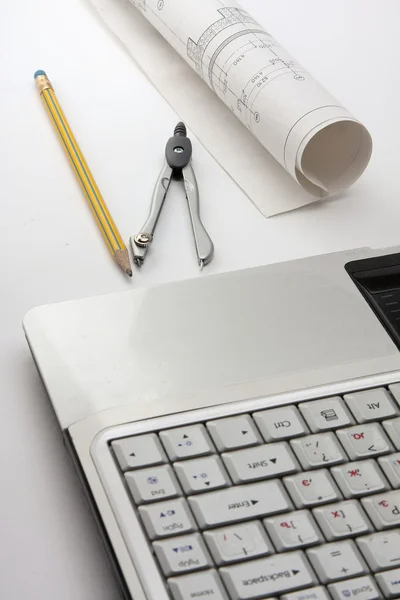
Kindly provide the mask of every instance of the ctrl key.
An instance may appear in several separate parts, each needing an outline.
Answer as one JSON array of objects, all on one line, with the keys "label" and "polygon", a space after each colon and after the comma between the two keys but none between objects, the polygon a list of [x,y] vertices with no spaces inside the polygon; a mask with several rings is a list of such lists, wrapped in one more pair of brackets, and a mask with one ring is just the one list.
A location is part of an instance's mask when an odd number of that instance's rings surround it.
[{"label": "ctrl key", "polygon": [[296,552],[286,553],[230,567],[224,567],[220,569],[220,574],[232,600],[250,600],[277,595],[318,584],[317,580],[304,555],[300,550]]},{"label": "ctrl key", "polygon": [[229,600],[218,574],[215,570],[210,570],[203,572],[179,577],[169,578],[168,583],[174,600],[192,600],[210,598],[213,600]]}]

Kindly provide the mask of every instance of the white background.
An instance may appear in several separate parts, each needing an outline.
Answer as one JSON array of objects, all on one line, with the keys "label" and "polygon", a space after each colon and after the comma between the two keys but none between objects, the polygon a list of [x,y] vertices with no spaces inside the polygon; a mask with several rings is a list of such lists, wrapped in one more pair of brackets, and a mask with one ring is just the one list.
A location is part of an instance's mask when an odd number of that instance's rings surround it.
[{"label": "white background", "polygon": [[[113,264],[35,90],[33,72],[45,68],[125,241],[139,230],[145,218],[155,180],[162,165],[165,143],[179,118],[156,93],[118,42],[110,35],[87,0],[1,0],[0,9],[0,387],[0,597],[9,600],[112,600],[120,598],[91,518],[62,443],[57,424],[26,345],[21,326],[22,316],[35,305],[199,276],[184,196],[177,183],[171,190],[153,246],[142,272],[129,282]],[[243,0],[242,4],[333,94],[370,129],[374,142],[372,163],[360,181],[342,197],[266,221],[200,145],[194,141],[194,166],[200,186],[202,216],[216,246],[215,258],[202,275],[354,247],[395,245],[400,242],[400,201],[398,187],[400,164],[400,90],[398,29],[400,6],[397,0],[339,0],[329,3],[318,0]]]}]

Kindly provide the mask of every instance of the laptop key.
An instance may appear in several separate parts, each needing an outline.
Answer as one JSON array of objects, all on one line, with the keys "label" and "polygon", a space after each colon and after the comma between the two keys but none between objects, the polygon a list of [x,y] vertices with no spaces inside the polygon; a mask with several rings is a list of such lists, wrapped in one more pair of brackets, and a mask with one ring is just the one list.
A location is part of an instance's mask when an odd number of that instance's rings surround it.
[{"label": "laptop key", "polygon": [[269,540],[264,529],[259,521],[254,521],[216,529],[204,533],[204,537],[211,553],[215,561],[218,565],[245,560],[269,554],[274,552],[273,546]]},{"label": "laptop key", "polygon": [[232,487],[222,490],[194,496],[188,498],[189,503],[197,522],[201,528],[207,528],[278,513],[292,510],[293,506],[281,482],[277,480],[273,480],[265,482]]},{"label": "laptop key", "polygon": [[185,500],[181,498],[172,500],[164,502],[160,502],[139,507],[139,512],[147,532],[151,540],[162,537],[191,532],[197,529],[197,526]]},{"label": "laptop key", "polygon": [[221,567],[220,574],[232,600],[251,600],[277,595],[303,587],[308,587],[318,583],[312,570],[303,552],[298,551],[270,557],[233,566]]},{"label": "laptop key", "polygon": [[314,547],[306,550],[307,555],[320,580],[324,584],[339,580],[366,574],[368,573],[368,568],[358,549],[353,541],[344,541],[340,542],[335,542],[322,546]]},{"label": "laptop key", "polygon": [[336,466],[331,469],[332,474],[340,488],[343,494],[346,498],[359,497],[367,494],[376,493],[389,489],[388,483],[374,460],[366,460],[362,461],[348,463],[344,465]]},{"label": "laptop key", "polygon": [[304,418],[310,427],[311,431],[315,433],[321,431],[325,431],[354,424],[355,422],[346,405],[340,397],[334,397],[302,403],[298,406]]},{"label": "laptop key", "polygon": [[298,463],[289,446],[286,442],[263,445],[248,449],[240,450],[234,452],[221,454],[230,475],[235,483],[240,483],[275,477],[279,475],[296,472],[300,469]]},{"label": "laptop key", "polygon": [[301,473],[285,477],[283,480],[286,487],[297,508],[306,508],[342,499],[342,496],[339,490],[327,469],[321,469],[313,472]]},{"label": "laptop key", "polygon": [[342,429],[336,432],[339,439],[351,459],[355,460],[383,454],[393,451],[392,445],[380,425],[376,423],[368,423],[366,424]]},{"label": "laptop key", "polygon": [[331,599],[327,592],[325,588],[320,586],[316,587],[305,589],[300,590],[302,591],[295,592],[281,596],[281,600],[331,600]]},{"label": "laptop key", "polygon": [[278,441],[307,434],[309,430],[298,410],[296,407],[289,406],[285,407],[258,412],[252,415],[266,442],[271,442]]},{"label": "laptop key", "polygon": [[250,416],[248,415],[241,415],[239,416],[226,418],[208,422],[207,428],[213,440],[219,451],[233,450],[241,447],[252,446],[262,443],[262,439]]},{"label": "laptop key", "polygon": [[391,417],[396,416],[399,412],[389,392],[383,388],[375,388],[377,389],[366,390],[345,395],[344,399],[358,422],[361,423],[380,420]]},{"label": "laptop key", "polygon": [[377,533],[356,539],[359,547],[370,568],[373,572],[396,567],[400,567],[400,530],[393,530],[385,532]]},{"label": "laptop key", "polygon": [[232,485],[221,460],[218,456],[213,455],[207,457],[179,462],[174,463],[174,467],[179,480],[186,494],[201,492],[213,489],[225,487]]},{"label": "laptop key", "polygon": [[388,435],[392,441],[397,450],[400,450],[400,418],[391,419],[387,420],[382,423]]},{"label": "laptop key", "polygon": [[171,466],[154,467],[137,471],[125,472],[125,478],[134,500],[138,504],[155,501],[178,496],[183,494]]},{"label": "laptop key", "polygon": [[378,461],[380,465],[386,476],[393,488],[400,488],[400,452],[393,454],[378,458]]},{"label": "laptop key", "polygon": [[328,588],[333,600],[353,599],[362,600],[381,600],[382,597],[377,585],[371,576],[366,576],[344,581],[328,585]]},{"label": "laptop key", "polygon": [[363,534],[373,531],[372,525],[357,501],[353,500],[343,502],[315,508],[312,512],[320,528],[328,541],[332,541],[346,537]]},{"label": "laptop key", "polygon": [[376,528],[376,529],[380,530],[393,527],[400,526],[400,491],[393,491],[361,499],[364,509],[365,509]]},{"label": "laptop key", "polygon": [[150,465],[155,465],[167,462],[167,457],[156,434],[149,434],[119,439],[112,442],[112,447],[120,466],[123,471],[130,469],[140,468]]},{"label": "laptop key", "polygon": [[317,434],[307,436],[291,440],[290,444],[303,468],[308,469],[323,467],[344,462],[347,458],[335,435],[328,431],[327,433]]},{"label": "laptop key", "polygon": [[268,518],[263,521],[268,533],[278,552],[291,550],[324,542],[324,539],[313,517],[309,511],[303,510]]},{"label": "laptop key", "polygon": [[210,454],[214,451],[214,447],[206,429],[201,423],[197,425],[190,425],[183,427],[161,431],[159,435],[164,446],[171,461],[198,456]]},{"label": "laptop key", "polygon": [[375,577],[379,585],[383,592],[385,599],[398,598],[400,597],[400,568],[396,569],[377,574]]},{"label": "laptop key", "polygon": [[192,573],[189,575],[185,575],[168,579],[168,583],[174,600],[192,600],[196,598],[206,598],[210,597],[214,600],[229,600],[218,573],[214,570],[210,570],[198,573]]},{"label": "laptop key", "polygon": [[153,548],[163,571],[166,576],[200,569],[213,566],[210,555],[200,534],[196,534],[181,536],[169,539],[153,542]]}]

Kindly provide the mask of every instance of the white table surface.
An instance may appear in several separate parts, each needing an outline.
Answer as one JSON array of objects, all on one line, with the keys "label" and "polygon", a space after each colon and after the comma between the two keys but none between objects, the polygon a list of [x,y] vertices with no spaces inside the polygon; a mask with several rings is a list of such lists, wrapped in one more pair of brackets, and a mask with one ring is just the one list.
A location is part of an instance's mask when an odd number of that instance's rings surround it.
[{"label": "white table surface", "polygon": [[202,147],[194,141],[194,162],[200,188],[202,215],[216,246],[215,258],[202,274],[198,272],[185,200],[177,185],[171,192],[157,231],[157,240],[143,270],[130,282],[112,263],[35,90],[32,73],[39,68],[46,70],[125,240],[139,229],[144,220],[155,180],[162,163],[164,145],[178,119],[102,23],[87,0],[2,0],[0,8],[0,245],[0,331],[0,597],[5,600],[112,600],[120,598],[95,529],[61,439],[58,426],[25,342],[20,321],[27,310],[36,305],[170,281],[359,246],[387,246],[400,243],[400,199],[397,185],[400,167],[399,137],[400,92],[398,28],[400,5],[397,0],[339,0],[329,3],[318,0],[246,0],[242,2],[300,61],[370,129],[375,145],[371,165],[358,183],[341,197],[266,221]]}]

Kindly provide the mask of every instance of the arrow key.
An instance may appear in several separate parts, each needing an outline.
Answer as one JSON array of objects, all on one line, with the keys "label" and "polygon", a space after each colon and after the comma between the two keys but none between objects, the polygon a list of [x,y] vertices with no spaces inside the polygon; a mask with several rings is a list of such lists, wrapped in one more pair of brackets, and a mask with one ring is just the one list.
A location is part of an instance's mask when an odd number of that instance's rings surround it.
[{"label": "arrow key", "polygon": [[224,466],[221,460],[218,456],[213,455],[208,457],[174,463],[174,467],[179,480],[186,494],[203,492],[208,490],[226,487],[230,485],[230,481]]},{"label": "arrow key", "polygon": [[210,454],[214,451],[214,447],[210,438],[203,424],[194,425],[161,431],[159,435],[164,446],[171,461]]},{"label": "arrow key", "polygon": [[112,442],[112,447],[116,457],[122,470],[134,469],[146,466],[162,464],[167,462],[167,457],[156,434],[142,435],[119,439]]},{"label": "arrow key", "polygon": [[208,422],[207,427],[219,451],[221,452],[247,446],[254,446],[262,443],[261,437],[254,423],[249,415],[238,415],[240,416],[231,417]]}]

